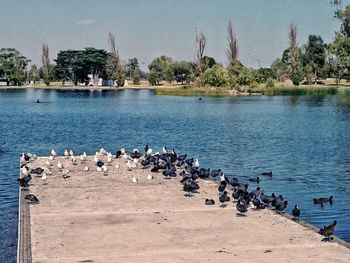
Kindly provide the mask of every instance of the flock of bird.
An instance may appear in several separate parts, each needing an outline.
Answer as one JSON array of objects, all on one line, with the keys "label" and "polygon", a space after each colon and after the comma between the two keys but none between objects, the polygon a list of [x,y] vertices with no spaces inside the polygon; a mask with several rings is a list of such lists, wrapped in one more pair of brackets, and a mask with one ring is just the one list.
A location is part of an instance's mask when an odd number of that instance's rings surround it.
[{"label": "flock of bird", "polygon": [[[112,163],[114,158],[124,158],[129,172],[138,167],[151,170],[146,179],[151,180],[155,178],[153,174],[161,172],[164,178],[168,180],[179,175],[182,188],[186,196],[190,197],[197,193],[200,188],[198,180],[214,180],[218,181],[218,199],[222,208],[227,207],[227,202],[234,201],[238,216],[244,216],[249,207],[256,209],[274,208],[277,212],[281,212],[286,209],[288,202],[281,194],[277,196],[273,193],[268,196],[258,185],[254,190],[248,191],[249,183],[240,182],[236,177],[229,179],[221,169],[201,168],[198,159],[190,158],[185,154],[178,155],[175,149],[168,151],[167,147],[163,146],[161,152],[155,152],[146,144],[143,155],[137,148],[128,154],[124,148],[120,148],[114,155],[103,148],[96,152],[93,158],[96,171],[108,176],[108,166]],[[58,156],[56,150],[52,149],[49,157],[44,168],[31,166],[31,161],[37,159],[37,155],[28,153],[22,153],[20,157],[21,165],[21,178],[17,180],[23,189],[27,189],[33,173],[41,177],[42,181],[46,184],[47,176],[52,174],[53,161]],[[73,165],[77,165],[79,160],[81,164],[87,163],[88,157],[85,152],[77,158],[73,150],[65,150],[63,155]],[[327,240],[331,240],[337,223],[335,220],[331,225],[322,227],[319,231]],[[56,166],[61,173],[63,178],[66,179],[70,177],[70,172],[61,161],[57,161]],[[319,204],[323,207],[324,202],[332,204],[333,196],[312,199],[314,204]],[[35,204],[40,203],[39,199],[33,194],[26,194],[25,199],[29,202]],[[292,210],[293,220],[298,220],[302,212],[296,204]],[[248,182],[259,184],[261,180],[259,175],[255,178],[250,178]],[[215,199],[206,198],[204,204],[207,205],[215,205]],[[262,172],[261,176],[265,176],[272,177],[272,171]],[[131,179],[132,183],[138,183],[138,178],[133,175]],[[86,172],[93,168],[85,165],[83,169]],[[116,164],[115,168],[119,169],[119,164]]]}]

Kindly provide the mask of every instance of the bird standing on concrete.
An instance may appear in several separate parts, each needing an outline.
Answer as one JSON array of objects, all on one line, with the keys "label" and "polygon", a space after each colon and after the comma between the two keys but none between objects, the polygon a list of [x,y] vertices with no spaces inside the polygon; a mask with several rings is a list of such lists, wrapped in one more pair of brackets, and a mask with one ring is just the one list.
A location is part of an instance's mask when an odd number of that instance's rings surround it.
[{"label": "bird standing on concrete", "polygon": [[296,204],[294,208],[292,211],[293,219],[295,220],[299,220],[299,219],[301,212],[298,206]]},{"label": "bird standing on concrete", "polygon": [[319,230],[319,233],[324,236],[328,240],[332,240],[332,237],[330,237],[334,234],[336,227],[337,222],[338,221],[334,220],[333,224],[330,225],[326,227],[327,226],[325,226]]}]

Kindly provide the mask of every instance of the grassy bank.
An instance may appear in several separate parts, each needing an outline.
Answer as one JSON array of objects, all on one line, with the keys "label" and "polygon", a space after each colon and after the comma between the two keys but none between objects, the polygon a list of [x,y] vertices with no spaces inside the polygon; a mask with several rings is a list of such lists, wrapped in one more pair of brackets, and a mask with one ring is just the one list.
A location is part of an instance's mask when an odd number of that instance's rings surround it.
[{"label": "grassy bank", "polygon": [[183,96],[211,96],[215,97],[224,96],[228,96],[230,95],[229,90],[222,88],[197,88],[189,86],[183,86],[185,87],[165,88],[155,88],[154,91],[155,95],[162,95]]},{"label": "grassy bank", "polygon": [[332,87],[280,87],[266,88],[261,91],[262,95],[275,96],[285,96],[310,95],[335,95],[339,92],[337,87],[334,87],[330,86]]}]

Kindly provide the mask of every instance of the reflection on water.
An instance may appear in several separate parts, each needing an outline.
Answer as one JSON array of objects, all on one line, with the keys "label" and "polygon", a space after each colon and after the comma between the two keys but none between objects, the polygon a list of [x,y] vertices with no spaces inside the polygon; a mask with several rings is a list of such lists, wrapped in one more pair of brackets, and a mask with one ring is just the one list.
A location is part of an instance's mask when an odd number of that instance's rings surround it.
[{"label": "reflection on water", "polygon": [[[350,97],[331,96],[245,97],[205,98],[201,101],[194,97],[154,96],[152,91],[138,90],[79,91],[41,90],[0,90],[0,137],[6,138],[7,144],[4,152],[0,153],[0,262],[12,262],[16,252],[16,235],[18,156],[21,151],[35,152],[40,155],[48,155],[52,146],[62,152],[66,148],[73,148],[78,152],[87,151],[90,155],[102,146],[114,152],[120,145],[130,149],[136,147],[142,149],[146,143],[159,150],[163,145],[199,158],[203,167],[222,168],[227,175],[238,177],[244,181],[257,176],[263,171],[272,170],[274,174],[273,178],[264,178],[260,185],[268,193],[283,194],[289,201],[288,213],[296,203],[301,207],[303,219],[319,227],[331,223],[333,219],[338,219],[336,234],[346,240],[350,241],[350,151]],[[321,208],[312,204],[312,198],[334,195],[334,205]],[[43,103],[35,103],[38,98]]]}]

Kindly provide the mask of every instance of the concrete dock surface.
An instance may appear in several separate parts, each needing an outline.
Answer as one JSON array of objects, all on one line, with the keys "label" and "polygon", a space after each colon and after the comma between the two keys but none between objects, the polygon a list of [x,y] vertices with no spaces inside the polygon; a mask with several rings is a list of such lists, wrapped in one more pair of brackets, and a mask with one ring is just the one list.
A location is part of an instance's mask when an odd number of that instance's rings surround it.
[{"label": "concrete dock surface", "polygon": [[[190,197],[184,195],[179,176],[166,181],[161,173],[151,173],[149,169],[135,168],[128,172],[125,159],[114,159],[108,167],[108,175],[97,171],[92,156],[85,163],[78,160],[76,165],[64,157],[56,157],[52,163],[52,175],[47,175],[46,181],[34,176],[30,183],[30,191],[22,191],[22,194],[32,193],[39,198],[40,204],[30,205],[30,242],[32,262],[66,262],[182,262],[328,262],[350,262],[350,249],[335,242],[322,242],[323,237],[312,230],[267,209],[257,211],[249,208],[245,216],[239,216],[232,201],[228,202],[227,207],[221,208],[218,198],[217,183],[198,179],[200,187],[199,192]],[[47,167],[47,157],[40,157],[31,163],[32,167]],[[69,178],[64,179],[61,170],[56,166],[59,160],[69,172]],[[207,198],[212,198],[217,203],[213,206],[206,206],[203,201]],[[155,179],[147,180],[149,174],[155,175]],[[137,177],[138,183],[132,183],[132,177]],[[84,171],[85,166],[89,166],[89,171]]]}]

